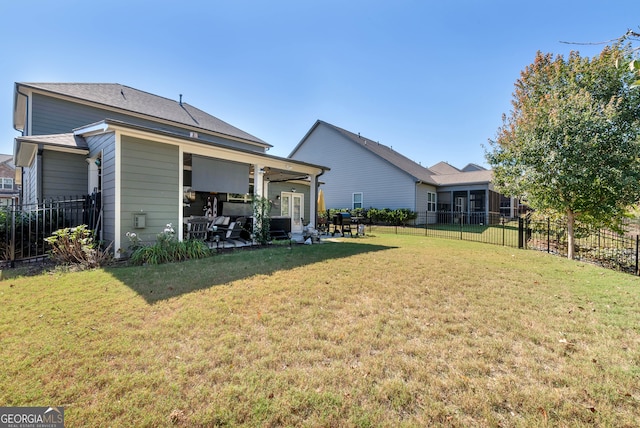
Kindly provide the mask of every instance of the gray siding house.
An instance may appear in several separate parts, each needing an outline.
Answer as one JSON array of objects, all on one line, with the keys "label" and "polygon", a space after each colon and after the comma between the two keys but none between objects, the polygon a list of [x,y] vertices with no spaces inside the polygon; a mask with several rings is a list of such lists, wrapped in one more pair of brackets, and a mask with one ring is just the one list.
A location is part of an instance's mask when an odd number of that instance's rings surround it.
[{"label": "gray siding house", "polygon": [[[500,218],[501,195],[494,191],[492,183],[492,171],[471,163],[461,170],[441,161],[428,169],[387,146],[379,143],[375,140],[346,130],[318,119],[289,156],[291,159],[327,165],[330,169],[322,178],[324,183],[322,187],[327,208],[347,209],[362,208],[387,208],[394,209],[407,208],[418,213],[418,221],[429,223],[450,223],[465,222],[486,224]],[[503,213],[508,211],[506,204]]]},{"label": "gray siding house", "polygon": [[[119,84],[37,83],[15,83],[13,126],[23,135],[15,139],[14,152],[15,164],[22,168],[22,198],[25,203],[72,195],[95,194],[100,196],[102,209],[102,238],[117,250],[127,248],[126,232],[135,232],[145,241],[153,241],[169,222],[182,238],[186,220],[192,216],[202,216],[209,201],[216,201],[215,211],[219,215],[251,216],[250,195],[286,198],[290,205],[279,210],[290,215],[283,218],[290,223],[292,232],[302,228],[302,220],[315,210],[317,179],[327,168],[315,164],[267,155],[268,143],[186,103],[162,97]],[[297,199],[289,198],[293,186],[297,187]],[[273,193],[283,188],[282,195]]]},{"label": "gray siding house", "polygon": [[14,164],[12,155],[4,154],[0,154],[0,206],[7,206],[18,202],[20,191],[20,184],[19,180],[16,180],[16,169]]}]

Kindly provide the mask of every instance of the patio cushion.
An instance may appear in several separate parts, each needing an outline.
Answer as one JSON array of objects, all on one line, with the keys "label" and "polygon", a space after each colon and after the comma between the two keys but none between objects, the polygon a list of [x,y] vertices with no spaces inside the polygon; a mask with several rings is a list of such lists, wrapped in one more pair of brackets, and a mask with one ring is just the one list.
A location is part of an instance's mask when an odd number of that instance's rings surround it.
[{"label": "patio cushion", "polygon": [[230,217],[224,216],[219,216],[214,220],[213,224],[217,226],[224,226],[229,225],[230,219]]}]

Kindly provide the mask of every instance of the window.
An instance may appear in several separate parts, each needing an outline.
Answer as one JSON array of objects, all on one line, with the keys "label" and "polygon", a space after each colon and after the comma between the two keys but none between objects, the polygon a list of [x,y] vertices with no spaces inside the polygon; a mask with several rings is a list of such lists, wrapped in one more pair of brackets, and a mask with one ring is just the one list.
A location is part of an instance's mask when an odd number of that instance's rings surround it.
[{"label": "window", "polygon": [[359,208],[363,208],[363,193],[361,192],[357,192],[352,194],[352,208],[355,209]]},{"label": "window", "polygon": [[11,178],[2,178],[1,184],[2,186],[1,188],[4,190],[12,190],[13,188],[13,179]]},{"label": "window", "polygon": [[431,192],[427,192],[427,211],[430,212],[435,212],[436,210],[436,193]]}]

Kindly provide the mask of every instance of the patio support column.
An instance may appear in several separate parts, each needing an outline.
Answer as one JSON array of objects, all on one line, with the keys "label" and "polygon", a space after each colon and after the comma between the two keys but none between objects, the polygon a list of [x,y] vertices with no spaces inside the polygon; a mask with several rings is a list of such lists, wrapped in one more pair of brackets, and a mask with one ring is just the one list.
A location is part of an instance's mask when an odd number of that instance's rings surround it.
[{"label": "patio support column", "polygon": [[[266,197],[267,193],[267,189],[265,189],[264,171],[265,165],[255,164],[253,165],[254,175],[254,197],[258,199],[259,198]],[[261,229],[262,224],[253,224],[254,230]]]},{"label": "patio support column", "polygon": [[259,198],[265,195],[264,182],[264,165],[255,164],[253,165],[254,175],[254,195]]},{"label": "patio support column", "polygon": [[466,215],[467,219],[466,224],[470,224],[471,220],[471,206],[470,201],[471,203],[470,192],[471,194],[470,190],[467,190],[467,200],[465,210],[466,208],[467,213]]},{"label": "patio support column", "polygon": [[485,189],[485,217],[484,224],[489,226],[490,222],[490,193],[489,189]]},{"label": "patio support column", "polygon": [[455,223],[454,217],[455,207],[454,192],[452,191],[450,191],[450,222],[448,223],[453,224]]}]

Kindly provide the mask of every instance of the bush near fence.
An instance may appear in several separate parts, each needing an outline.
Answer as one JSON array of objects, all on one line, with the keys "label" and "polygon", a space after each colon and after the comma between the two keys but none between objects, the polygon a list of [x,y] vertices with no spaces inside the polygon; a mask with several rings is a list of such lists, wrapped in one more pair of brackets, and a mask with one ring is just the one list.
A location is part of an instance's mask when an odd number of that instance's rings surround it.
[{"label": "bush near fence", "polygon": [[344,208],[342,209],[331,209],[326,212],[328,213],[319,217],[328,218],[330,222],[336,214],[343,212],[349,212],[353,218],[360,219],[357,221],[368,224],[399,225],[405,226],[411,224],[417,219],[418,215],[416,212],[406,208],[397,209],[383,208],[384,209],[371,208],[365,209],[361,208],[351,209]]}]

